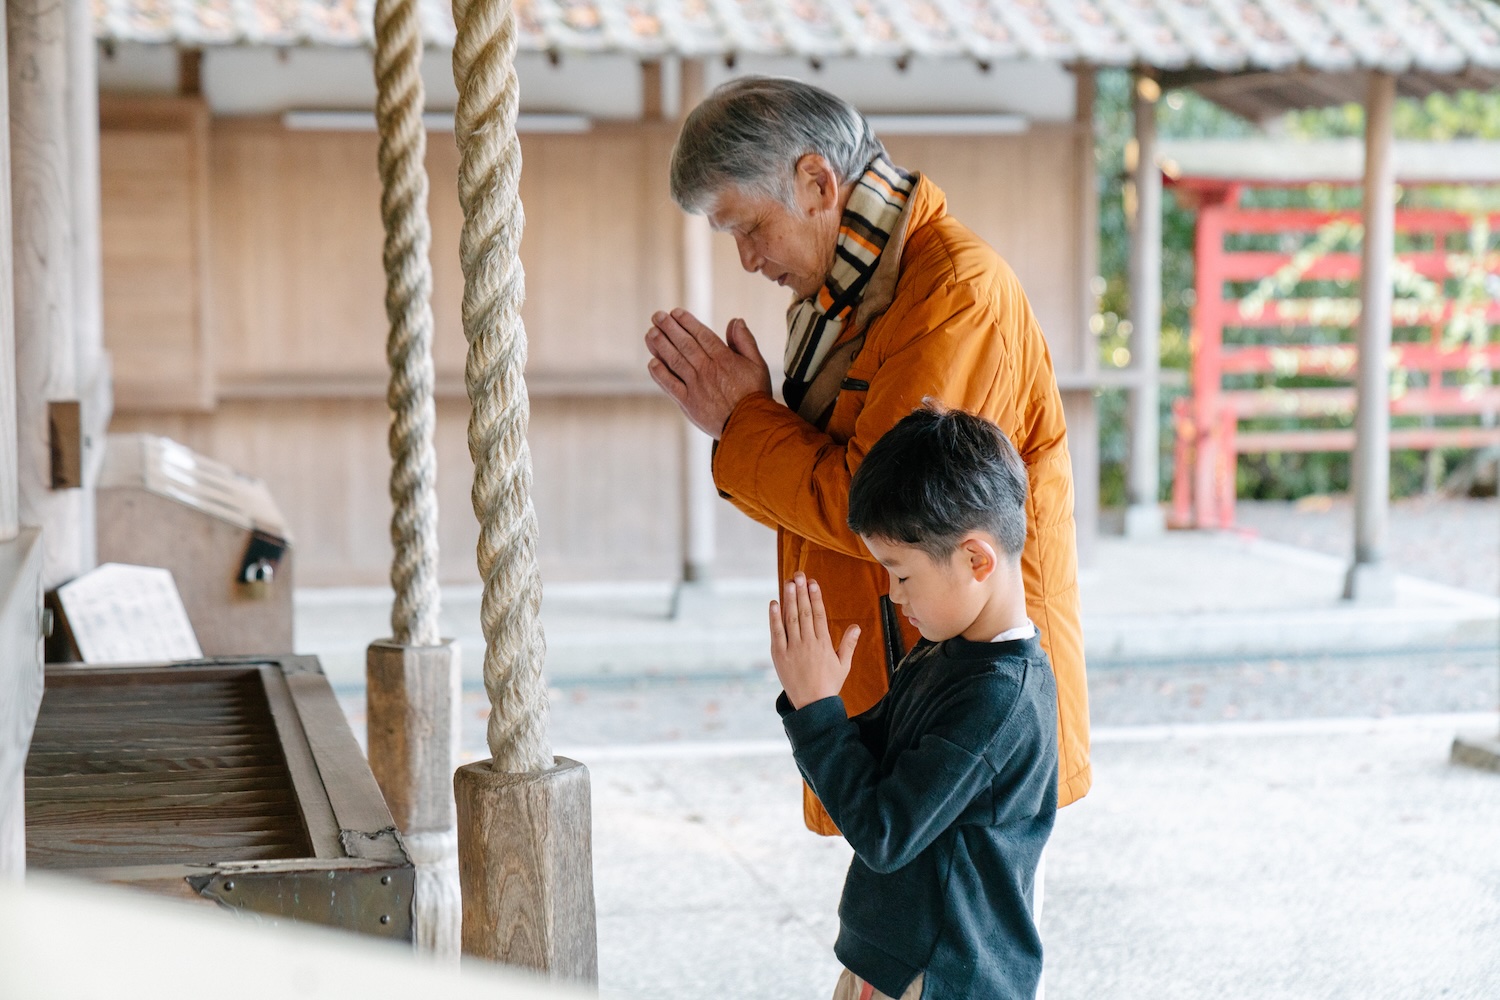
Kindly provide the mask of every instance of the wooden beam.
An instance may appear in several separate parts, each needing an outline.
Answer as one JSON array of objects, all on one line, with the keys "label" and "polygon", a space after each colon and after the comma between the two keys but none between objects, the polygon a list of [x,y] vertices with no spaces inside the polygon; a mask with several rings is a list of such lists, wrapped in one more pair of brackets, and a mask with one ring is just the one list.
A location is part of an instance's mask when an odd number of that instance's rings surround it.
[{"label": "wooden beam", "polygon": [[662,63],[656,59],[641,63],[642,99],[642,119],[649,121],[660,121],[663,117],[663,70]]},{"label": "wooden beam", "polygon": [[7,0],[13,221],[15,256],[13,263],[16,340],[19,511],[21,523],[42,527],[44,586],[51,588],[92,567],[95,555],[93,502],[89,488],[52,490],[48,402],[74,400],[83,403],[96,393],[94,355],[80,356],[80,345],[92,350],[92,335],[80,340],[77,318],[76,163],[90,163],[87,152],[75,153],[77,110],[70,100],[71,33],[88,27],[84,1]]},{"label": "wooden beam", "polygon": [[1162,232],[1162,177],[1156,165],[1157,128],[1156,111],[1161,89],[1155,80],[1138,74],[1133,83],[1133,114],[1137,156],[1133,171],[1136,195],[1134,217],[1130,220],[1129,317],[1132,324],[1130,367],[1140,375],[1129,395],[1130,442],[1127,490],[1126,535],[1146,538],[1163,532],[1166,520],[1158,502],[1160,429],[1158,378],[1160,343]]},{"label": "wooden beam", "polygon": [[[1302,141],[1257,137],[1253,139],[1182,139],[1158,143],[1157,163],[1171,178],[1184,177],[1276,185],[1320,182],[1361,183],[1364,175],[1364,151],[1361,139]],[[1395,178],[1399,183],[1467,184],[1500,182],[1500,141],[1456,140],[1443,142],[1395,142],[1394,147]]]},{"label": "wooden beam", "polygon": [[201,49],[183,49],[178,51],[178,95],[184,97],[199,97],[202,93],[202,70],[203,54]]},{"label": "wooden beam", "polygon": [[1355,447],[1352,457],[1355,513],[1355,556],[1345,581],[1345,599],[1384,602],[1394,599],[1393,577],[1384,562],[1389,512],[1389,355],[1392,339],[1392,261],[1394,256],[1395,192],[1393,112],[1395,99],[1395,78],[1390,73],[1371,73],[1366,104],[1361,309],[1358,337],[1359,352],[1356,384]]}]

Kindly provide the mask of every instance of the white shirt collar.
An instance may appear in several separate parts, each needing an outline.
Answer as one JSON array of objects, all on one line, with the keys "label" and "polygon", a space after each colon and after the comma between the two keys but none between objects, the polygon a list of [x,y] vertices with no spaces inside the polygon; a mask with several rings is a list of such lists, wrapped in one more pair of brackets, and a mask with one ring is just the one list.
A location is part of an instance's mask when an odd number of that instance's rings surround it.
[{"label": "white shirt collar", "polygon": [[1034,638],[1037,634],[1037,629],[1031,621],[1027,620],[1024,624],[1005,631],[994,637],[990,642],[999,642]]}]

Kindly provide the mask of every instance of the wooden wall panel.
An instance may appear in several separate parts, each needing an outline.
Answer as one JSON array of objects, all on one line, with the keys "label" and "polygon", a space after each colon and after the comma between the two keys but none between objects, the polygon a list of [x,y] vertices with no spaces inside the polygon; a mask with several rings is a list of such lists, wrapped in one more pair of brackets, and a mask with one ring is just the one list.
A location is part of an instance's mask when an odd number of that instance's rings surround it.
[{"label": "wooden wall panel", "polygon": [[100,150],[104,327],[105,345],[111,355],[117,407],[139,409],[208,409],[213,403],[213,378],[208,334],[205,277],[207,111],[201,101],[182,99],[144,102],[115,99],[102,102]]},{"label": "wooden wall panel", "polygon": [[524,313],[530,344],[531,372],[621,372],[646,382],[644,337],[652,311],[677,305],[681,295],[680,217],[667,192],[667,166],[673,134],[671,128],[649,125],[629,128],[597,128],[587,135],[528,135],[523,142],[522,196],[528,220],[521,253],[527,272],[527,301]]},{"label": "wooden wall panel", "polygon": [[[379,399],[264,403],[226,402],[214,415],[117,414],[112,430],[164,434],[266,481],[288,521],[296,552],[299,586],[378,585],[387,582],[391,557],[384,404]],[[533,490],[540,530],[539,556],[547,580],[670,578],[678,567],[680,499],[675,415],[667,401],[647,398],[616,400],[537,400],[530,431],[535,473]],[[444,583],[479,583],[475,557],[477,525],[470,498],[472,471],[466,442],[467,405],[458,399],[440,402],[437,427],[440,571]],[[739,556],[739,564],[757,565],[755,551]],[[767,544],[752,531],[747,538],[752,549]]]},{"label": "wooden wall panel", "polygon": [[[213,131],[213,276],[221,370],[227,382],[372,376],[383,373],[385,324],[375,135],[366,132],[290,132],[272,122],[216,122]],[[579,371],[644,380],[645,352],[641,342],[651,310],[674,304],[680,286],[676,211],[666,193],[665,174],[672,133],[659,127],[600,128],[585,136],[540,135],[524,137],[522,195],[528,222],[521,247],[528,292],[523,314],[529,337],[529,370],[551,376]],[[447,133],[429,135],[430,213],[433,229],[435,359],[440,375],[461,378],[466,347],[461,328],[462,279],[457,249],[462,220],[456,193],[457,154]]]},{"label": "wooden wall panel", "polygon": [[[301,585],[382,584],[389,561],[381,226],[374,134],[290,132],[271,121],[218,121],[210,126],[210,332],[221,392],[214,413],[151,413],[122,405],[114,429],[160,432],[267,481],[292,527]],[[532,442],[543,571],[548,579],[671,579],[680,567],[679,416],[645,379],[642,337],[652,311],[681,304],[681,218],[665,191],[671,126],[602,127],[585,136],[525,136],[523,141],[529,373],[533,386]],[[1069,314],[1057,304],[1071,289],[1074,261],[1066,139],[1040,128],[1023,137],[964,139],[910,138],[891,145],[900,163],[929,170],[948,191],[955,213],[989,240],[1016,266],[1062,362],[1058,336]],[[446,583],[477,583],[462,371],[456,156],[449,134],[429,135],[437,363],[441,388],[438,429],[441,572]],[[733,315],[746,317],[774,368],[781,366],[786,292],[741,271],[730,238],[715,235],[716,327]],[[719,503],[720,575],[766,575],[775,567],[770,533]]]},{"label": "wooden wall panel", "polygon": [[1085,332],[1077,329],[1076,242],[1078,219],[1075,197],[1076,148],[1072,126],[1036,126],[1021,135],[970,137],[896,137],[887,143],[894,160],[907,168],[923,171],[947,194],[950,213],[993,246],[1017,273],[1049,343],[1058,371],[1075,371],[1081,364],[1080,336]]},{"label": "wooden wall panel", "polygon": [[383,372],[385,331],[382,244],[374,134],[290,132],[276,123],[216,121],[211,135],[211,277],[217,361],[226,384],[289,375],[305,377]]}]

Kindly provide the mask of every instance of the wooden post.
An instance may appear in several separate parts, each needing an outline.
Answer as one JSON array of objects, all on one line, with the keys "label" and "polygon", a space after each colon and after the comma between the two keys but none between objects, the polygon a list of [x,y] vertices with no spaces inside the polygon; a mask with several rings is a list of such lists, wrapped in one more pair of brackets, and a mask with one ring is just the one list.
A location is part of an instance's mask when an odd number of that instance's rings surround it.
[{"label": "wooden post", "polygon": [[41,645],[41,546],[38,530],[28,527],[11,539],[0,543],[0,880],[21,877],[25,869],[25,826],[24,769],[43,692],[44,669]]},{"label": "wooden post", "polygon": [[1085,64],[1072,67],[1075,81],[1075,146],[1077,217],[1076,241],[1077,279],[1075,328],[1078,369],[1084,380],[1083,388],[1065,390],[1062,395],[1068,426],[1073,479],[1078,562],[1081,567],[1091,563],[1098,535],[1099,495],[1098,429],[1093,384],[1098,375],[1098,349],[1088,325],[1097,308],[1097,297],[1091,289],[1098,268],[1098,198],[1093,114],[1096,95],[1095,70]]},{"label": "wooden post", "polygon": [[21,877],[25,869],[24,767],[43,689],[43,668],[40,639],[41,611],[41,546],[36,529],[19,529],[15,341],[13,315],[10,136],[6,17],[0,17],[0,880]]},{"label": "wooden post", "polygon": [[1129,537],[1150,537],[1161,534],[1166,524],[1159,501],[1159,380],[1161,273],[1161,175],[1156,163],[1156,103],[1160,96],[1160,86],[1153,78],[1138,73],[1135,78],[1133,105],[1136,152],[1134,169],[1135,209],[1130,230],[1129,317],[1132,325],[1130,366],[1136,378],[1129,392],[1130,437],[1125,534]]},{"label": "wooden post", "polygon": [[1396,78],[1387,72],[1372,72],[1366,102],[1362,269],[1353,471],[1355,518],[1355,554],[1344,585],[1345,599],[1386,603],[1394,598],[1394,577],[1384,561],[1389,507],[1389,355],[1392,339],[1392,261],[1394,254],[1395,195],[1393,117]]},{"label": "wooden post", "polygon": [[461,733],[461,671],[459,646],[451,640],[429,647],[401,645],[393,640],[379,640],[367,648],[367,714],[369,763],[416,869],[414,912],[415,943],[420,950],[455,960],[459,954],[461,910],[457,864],[456,814],[450,778],[458,761]]},{"label": "wooden post", "polygon": [[[684,517],[683,546],[683,581],[690,584],[706,584],[711,578],[716,546],[714,505],[717,495],[712,473],[712,439],[684,419],[683,459]],[[713,326],[712,235],[706,216],[689,214],[683,220],[684,285],[684,307],[708,325]]]},{"label": "wooden post", "polygon": [[[0,542],[16,539],[20,526],[18,483],[15,313],[13,307],[0,305]],[[6,17],[0,16],[0,303],[14,303],[10,135],[9,86],[7,64]]]},{"label": "wooden post", "polygon": [[[101,182],[99,158],[100,120],[93,10],[91,0],[66,0],[68,39],[68,90],[71,204],[72,208],[74,327],[77,354],[78,394],[82,409],[84,485],[89,497],[87,533],[91,549],[94,537],[92,497],[112,409],[109,367],[103,344],[102,285]],[[86,564],[91,567],[95,560],[91,553]]]},{"label": "wooden post", "polygon": [[587,769],[576,761],[555,757],[555,766],[547,771],[512,773],[495,770],[488,760],[463,766],[455,774],[463,912],[463,952],[545,972],[555,979],[597,981],[597,949],[592,877],[590,787]]},{"label": "wooden post", "polygon": [[[683,557],[681,582],[674,605],[674,615],[684,613],[686,605],[695,603],[691,595],[707,596],[716,548],[715,517],[714,505],[717,495],[712,476],[712,440],[683,418],[682,463],[683,526],[682,539]],[[683,307],[709,326],[714,326],[712,232],[706,216],[684,213],[682,241]],[[694,60],[683,63],[681,112],[684,116],[704,98],[704,67],[701,61]]]},{"label": "wooden post", "polygon": [[54,489],[52,452],[82,453],[83,441],[54,441],[48,412],[51,403],[78,403],[92,373],[81,370],[76,314],[74,141],[73,112],[69,98],[69,31],[82,23],[68,14],[68,5],[35,0],[7,0],[14,260],[19,512],[21,523],[42,527],[44,587],[54,587],[94,565],[93,503],[90,489]]}]

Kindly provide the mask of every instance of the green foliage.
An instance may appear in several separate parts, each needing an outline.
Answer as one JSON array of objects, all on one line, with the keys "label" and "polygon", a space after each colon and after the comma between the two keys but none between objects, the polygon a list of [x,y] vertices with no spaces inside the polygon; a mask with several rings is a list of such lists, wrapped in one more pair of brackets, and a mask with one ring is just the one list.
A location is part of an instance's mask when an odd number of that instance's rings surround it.
[{"label": "green foliage", "polygon": [[[1126,150],[1133,133],[1130,73],[1118,70],[1098,72],[1095,118],[1100,234],[1097,314],[1093,323],[1102,367],[1121,366],[1128,361],[1128,234],[1124,207]],[[1189,339],[1194,292],[1194,212],[1181,206],[1169,188],[1163,200],[1161,367],[1187,372],[1191,359]],[[1415,140],[1500,139],[1500,93],[1463,93],[1396,102],[1395,129],[1398,138]],[[1349,488],[1349,457],[1341,453],[1241,456],[1238,472],[1240,495],[1259,498],[1288,498]],[[1267,133],[1190,91],[1172,91],[1156,104],[1158,132],[1162,139],[1245,138]],[[1101,433],[1101,500],[1106,506],[1124,504],[1128,436],[1124,392],[1109,389],[1097,395]],[[1285,136],[1307,140],[1363,136],[1363,107],[1355,105],[1290,113],[1275,128]],[[1358,187],[1317,184],[1295,189],[1271,188],[1249,192],[1246,203],[1267,207],[1307,207],[1334,210],[1356,209],[1361,201]],[[1475,212],[1500,210],[1500,188],[1430,188],[1402,193],[1402,204]],[[1392,454],[1392,490],[1399,496],[1431,485],[1433,460],[1418,451]],[[1188,390],[1184,386],[1164,388],[1161,414],[1162,496],[1171,482],[1171,401]],[[1301,294],[1348,296],[1347,285],[1303,283]],[[1441,458],[1450,464],[1462,453],[1450,453]],[[1309,386],[1327,381],[1303,379]]]},{"label": "green foliage", "polygon": [[[1409,99],[1397,101],[1394,115],[1394,131],[1398,139],[1437,141],[1460,139],[1500,139],[1500,94],[1465,91],[1453,95],[1433,94],[1422,100]],[[1364,110],[1360,104],[1349,104],[1340,107],[1293,112],[1284,117],[1286,134],[1291,137],[1308,139],[1363,136]]]}]

